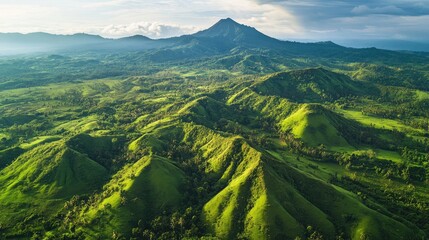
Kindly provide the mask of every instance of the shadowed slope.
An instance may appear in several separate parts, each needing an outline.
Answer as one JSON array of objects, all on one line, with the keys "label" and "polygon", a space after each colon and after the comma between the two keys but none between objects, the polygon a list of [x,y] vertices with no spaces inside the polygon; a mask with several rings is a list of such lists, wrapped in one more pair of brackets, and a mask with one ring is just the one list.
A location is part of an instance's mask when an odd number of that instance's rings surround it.
[{"label": "shadowed slope", "polygon": [[362,83],[355,81],[344,75],[336,73],[320,68],[314,69],[298,70],[273,74],[262,78],[260,82],[254,84],[251,88],[255,91],[263,95],[276,95],[298,102],[317,102],[330,101],[349,96],[358,96],[366,94],[371,94],[371,91],[377,91],[372,86],[368,86],[368,83],[365,87]]}]

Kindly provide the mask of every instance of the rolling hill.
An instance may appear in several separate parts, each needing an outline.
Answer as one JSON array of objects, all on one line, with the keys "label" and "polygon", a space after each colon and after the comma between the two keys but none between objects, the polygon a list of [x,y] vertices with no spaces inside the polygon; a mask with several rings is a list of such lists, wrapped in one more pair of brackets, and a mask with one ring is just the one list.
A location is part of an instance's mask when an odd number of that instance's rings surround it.
[{"label": "rolling hill", "polygon": [[231,19],[223,19],[210,28],[191,35],[157,40],[136,36],[114,40],[83,34],[64,36],[44,34],[0,34],[0,41],[37,49],[38,55],[26,48],[24,56],[0,57],[0,226],[0,239],[354,239],[427,239],[429,235],[429,154],[429,124],[428,59],[426,55],[373,49],[348,49],[331,42],[303,43],[275,40],[251,27],[240,24]]},{"label": "rolling hill", "polygon": [[322,68],[318,68],[316,69],[311,69],[299,70],[281,73],[277,73],[264,78],[260,82],[253,85],[252,89],[262,95],[276,95],[298,102],[319,102],[336,100],[342,97],[365,95],[372,95],[372,91],[376,93],[377,89],[369,84],[363,85],[361,82],[355,81],[346,76],[326,70]]}]

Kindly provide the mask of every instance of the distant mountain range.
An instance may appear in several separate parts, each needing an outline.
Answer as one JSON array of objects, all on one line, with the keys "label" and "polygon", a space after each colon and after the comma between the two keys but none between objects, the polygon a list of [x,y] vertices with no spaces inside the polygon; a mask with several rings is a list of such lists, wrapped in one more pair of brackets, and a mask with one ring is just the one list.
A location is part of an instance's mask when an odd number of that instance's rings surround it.
[{"label": "distant mountain range", "polygon": [[138,35],[117,39],[109,39],[96,35],[91,35],[82,33],[71,35],[56,35],[45,33],[32,33],[28,34],[12,33],[0,33],[0,49],[5,52],[14,52],[14,50],[21,52],[27,51],[32,52],[83,50],[113,50],[117,49],[124,50],[143,50],[169,47],[177,47],[203,45],[211,45],[210,48],[215,48],[219,51],[230,49],[239,45],[245,47],[266,47],[281,46],[282,41],[269,37],[261,33],[254,28],[242,25],[229,18],[223,19],[210,28],[206,30],[198,32],[192,35],[187,35],[165,39],[154,40],[144,36]]},{"label": "distant mountain range", "polygon": [[[191,35],[156,40],[143,36],[139,35],[117,39],[110,39],[99,36],[80,33],[72,35],[57,35],[45,33],[32,33],[28,34],[12,33],[0,33],[0,55],[53,52],[74,53],[85,51],[139,51],[152,50],[151,56],[153,60],[170,60],[176,57],[181,58],[198,57],[225,53],[237,48],[244,49],[255,49],[253,48],[274,50],[283,54],[302,55],[331,56],[333,53],[337,55],[350,54],[356,57],[356,50],[343,47],[331,42],[302,43],[290,41],[282,41],[268,36],[251,27],[240,24],[229,18],[221,20],[208,29],[196,33]],[[362,54],[366,55],[368,52],[361,52],[357,55]],[[367,50],[366,51],[373,51],[374,49]]]},{"label": "distant mountain range", "polygon": [[429,52],[429,43],[425,42],[412,41],[402,40],[345,40],[336,42],[344,46],[352,47],[357,48],[364,48],[368,46],[383,49],[393,50],[400,51],[406,51],[425,52]]}]

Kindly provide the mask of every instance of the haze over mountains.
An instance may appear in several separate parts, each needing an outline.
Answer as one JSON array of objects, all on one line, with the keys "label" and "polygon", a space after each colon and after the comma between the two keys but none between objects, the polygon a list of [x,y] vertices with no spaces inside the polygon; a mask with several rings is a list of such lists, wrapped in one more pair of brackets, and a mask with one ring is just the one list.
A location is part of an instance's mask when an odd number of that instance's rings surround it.
[{"label": "haze over mountains", "polygon": [[[304,51],[315,46],[319,49],[324,48],[320,43],[308,44],[300,44],[296,42],[278,40],[265,35],[258,31],[254,28],[240,24],[229,18],[220,20],[220,21],[208,29],[194,34],[164,39],[150,39],[144,36],[139,35],[116,39],[109,39],[96,35],[92,35],[81,33],[70,35],[56,35],[42,32],[25,34],[15,33],[0,33],[0,55],[8,55],[30,53],[56,52],[71,53],[86,51],[138,51],[169,48],[188,47],[191,45],[201,47],[201,51],[207,50],[216,53],[229,50],[238,46],[248,48],[257,48],[266,47],[266,48],[287,50],[287,48],[304,48]],[[405,47],[401,49],[401,46],[407,46],[407,44],[392,41],[385,45],[379,42],[376,45],[381,48],[385,46],[396,50],[426,50],[425,44],[415,45],[410,42],[410,47]],[[371,45],[357,42],[353,45],[360,47]],[[335,44],[333,44],[325,47],[331,47]]]}]

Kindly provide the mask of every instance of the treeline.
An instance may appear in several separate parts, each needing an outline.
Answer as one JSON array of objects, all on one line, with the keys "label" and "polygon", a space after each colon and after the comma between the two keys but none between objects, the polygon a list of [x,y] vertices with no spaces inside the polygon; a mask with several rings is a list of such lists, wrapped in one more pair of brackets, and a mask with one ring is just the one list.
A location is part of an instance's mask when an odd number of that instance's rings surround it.
[{"label": "treeline", "polygon": [[358,175],[355,174],[350,177],[344,175],[340,177],[333,176],[330,181],[332,183],[343,187],[357,194],[357,195],[367,206],[374,208],[378,208],[378,205],[374,205],[374,201],[385,206],[387,210],[402,217],[415,224],[429,235],[429,205],[427,201],[422,201],[422,198],[418,194],[416,190],[416,186],[412,184],[405,185],[404,187],[398,187],[394,182],[390,181],[381,186],[374,186],[369,183],[362,181]]}]

